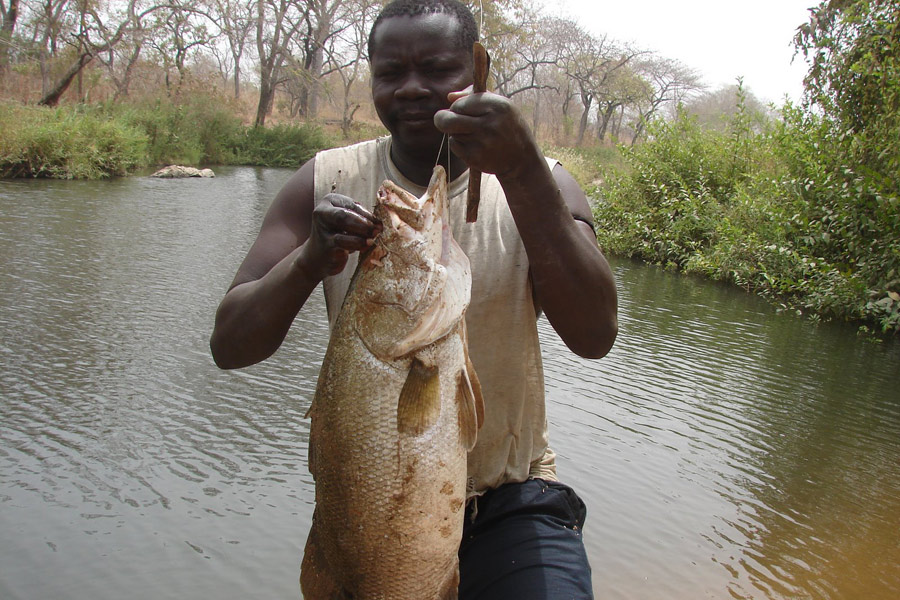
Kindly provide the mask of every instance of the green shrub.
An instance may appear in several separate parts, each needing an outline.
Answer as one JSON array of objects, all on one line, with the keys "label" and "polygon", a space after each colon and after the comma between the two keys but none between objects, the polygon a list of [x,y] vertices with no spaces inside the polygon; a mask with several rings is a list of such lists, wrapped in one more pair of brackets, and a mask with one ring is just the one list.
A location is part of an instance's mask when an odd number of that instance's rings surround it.
[{"label": "green shrub", "polygon": [[246,129],[241,133],[233,137],[231,141],[235,164],[241,164],[296,168],[311,158],[320,150],[335,145],[317,126],[304,124],[299,126],[291,125],[278,125],[268,128],[255,127]]},{"label": "green shrub", "polygon": [[14,103],[4,103],[0,112],[0,177],[98,178],[125,175],[141,168],[173,164],[193,165],[240,164],[287,167],[296,168],[320,150],[336,144],[317,127],[310,125],[280,125],[270,128],[248,128],[225,106],[208,98],[196,97],[187,103],[176,105],[164,99],[129,105],[111,103],[93,106],[49,108],[30,107]]},{"label": "green shrub", "polygon": [[171,164],[197,165],[231,163],[234,158],[232,146],[242,127],[240,121],[227,107],[212,99],[198,96],[185,104],[176,104],[164,99],[133,105],[111,105],[106,108],[110,114],[145,132],[148,138],[148,164],[157,166]]},{"label": "green shrub", "polygon": [[673,122],[655,122],[648,127],[651,142],[623,151],[628,170],[615,169],[606,174],[600,200],[595,209],[601,246],[615,253],[636,256],[649,261],[682,268],[694,253],[708,246],[713,242],[723,206],[727,205],[734,190],[734,183],[725,151],[726,139],[723,134],[701,128],[693,117],[683,114]]},{"label": "green shrub", "polygon": [[93,113],[67,107],[54,108],[27,107],[7,102],[2,108],[0,143],[0,177],[42,177],[67,179],[78,178],[96,179],[124,175],[146,164],[147,137],[137,128]]},{"label": "green shrub", "polygon": [[787,105],[781,120],[762,131],[751,131],[738,111],[728,132],[717,132],[702,128],[685,114],[670,122],[652,124],[649,141],[624,153],[629,168],[610,170],[594,209],[599,241],[603,250],[734,283],[783,305],[794,307],[822,317],[868,322],[885,332],[900,332],[900,202],[857,168],[839,159],[844,155],[838,146],[845,142],[821,116]]}]

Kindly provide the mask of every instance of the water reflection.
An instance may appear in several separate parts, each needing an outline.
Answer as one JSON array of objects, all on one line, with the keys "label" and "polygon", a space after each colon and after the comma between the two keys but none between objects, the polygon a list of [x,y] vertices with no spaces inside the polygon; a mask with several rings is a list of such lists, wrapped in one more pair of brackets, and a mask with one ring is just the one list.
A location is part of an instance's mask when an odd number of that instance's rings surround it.
[{"label": "water reflection", "polygon": [[[5,275],[0,291],[0,478],[0,522],[3,532],[1,598],[76,598],[297,597],[298,563],[311,513],[312,485],[305,466],[308,406],[324,347],[326,324],[319,294],[302,312],[282,349],[268,362],[239,372],[219,372],[212,363],[206,346],[216,305],[253,238],[268,204],[290,171],[240,168],[222,170],[215,180],[162,181],[140,178],[101,182],[0,181],[0,253]],[[684,278],[624,261],[613,261],[621,293],[621,337],[608,359],[587,362],[570,354],[542,321],[552,439],[560,457],[560,476],[580,490],[590,507],[586,536],[598,599],[799,598],[893,600],[900,592],[900,472],[900,399],[895,388],[900,374],[900,345],[865,343],[842,325],[817,326],[729,288]]]},{"label": "water reflection", "polygon": [[[597,424],[582,436],[556,436],[556,442],[572,461],[574,479],[587,489],[595,521],[586,534],[611,532],[611,538],[596,540],[594,565],[606,579],[604,597],[627,598],[663,597],[806,598],[890,598],[900,590],[896,534],[900,519],[900,490],[895,466],[900,456],[898,398],[893,388],[897,373],[897,348],[858,341],[849,327],[813,325],[788,314],[778,314],[764,304],[735,291],[616,261],[623,303],[621,336],[611,356],[596,366],[550,350],[555,377],[550,384],[550,396],[564,411],[581,410],[579,421]],[[556,429],[569,427],[562,412]],[[554,337],[547,333],[544,343],[552,346]]]}]

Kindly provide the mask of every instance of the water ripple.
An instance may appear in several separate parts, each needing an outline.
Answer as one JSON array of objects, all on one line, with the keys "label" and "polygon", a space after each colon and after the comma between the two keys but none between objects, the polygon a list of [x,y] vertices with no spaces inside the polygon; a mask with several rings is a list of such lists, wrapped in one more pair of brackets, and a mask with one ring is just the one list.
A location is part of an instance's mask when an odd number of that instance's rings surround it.
[{"label": "water ripple", "polygon": [[[7,272],[0,293],[0,476],[0,523],[5,531],[3,598],[75,597],[106,598],[183,597],[186,589],[201,597],[284,597],[296,595],[297,568],[311,515],[313,490],[306,464],[309,408],[328,332],[320,292],[312,296],[278,354],[263,364],[231,373],[216,370],[207,347],[215,306],[254,237],[265,209],[289,171],[227,168],[212,182],[164,182],[141,178],[107,182],[0,182],[0,256]],[[620,337],[608,358],[588,361],[569,353],[544,319],[539,324],[546,369],[548,421],[562,479],[574,485],[589,506],[586,540],[598,599],[788,598],[893,600],[900,592],[896,533],[900,524],[900,397],[900,344],[866,344],[841,325],[816,325],[779,312],[737,290],[695,281],[623,261],[612,261],[620,288]]]}]

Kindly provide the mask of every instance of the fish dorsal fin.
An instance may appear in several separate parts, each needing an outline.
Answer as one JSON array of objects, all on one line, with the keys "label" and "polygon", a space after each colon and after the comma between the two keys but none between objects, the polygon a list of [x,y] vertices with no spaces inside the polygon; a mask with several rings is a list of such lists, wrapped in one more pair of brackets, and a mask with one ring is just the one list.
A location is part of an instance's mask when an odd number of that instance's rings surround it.
[{"label": "fish dorsal fin", "polygon": [[472,450],[477,439],[477,434],[484,421],[484,404],[481,386],[471,361],[467,355],[465,368],[461,369],[457,379],[457,403],[459,414],[461,441],[468,451]]},{"label": "fish dorsal fin", "polygon": [[439,371],[438,366],[427,366],[419,358],[413,358],[406,380],[401,390],[398,402],[397,424],[398,432],[411,435],[420,435],[436,423],[440,414],[441,404],[440,392]]}]

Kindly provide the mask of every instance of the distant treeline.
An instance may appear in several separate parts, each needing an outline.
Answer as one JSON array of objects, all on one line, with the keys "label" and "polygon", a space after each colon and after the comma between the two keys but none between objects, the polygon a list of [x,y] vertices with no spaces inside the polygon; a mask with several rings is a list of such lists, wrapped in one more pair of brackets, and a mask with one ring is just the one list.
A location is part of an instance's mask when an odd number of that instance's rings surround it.
[{"label": "distant treeline", "polygon": [[[131,102],[163,93],[178,103],[198,89],[215,90],[242,103],[247,121],[261,127],[271,120],[314,120],[326,117],[339,123],[345,136],[354,123],[373,115],[366,109],[368,94],[367,38],[374,19],[385,3],[381,0],[285,0],[277,3],[252,0],[165,1],[121,0],[104,3],[64,0],[0,0],[0,97],[48,106],[70,103]],[[585,29],[574,19],[553,15],[560,8],[549,0],[466,0],[481,26],[481,37],[491,54],[491,89],[516,100],[540,134],[558,144],[589,145],[591,141],[626,140],[630,143],[641,138],[646,124],[704,88],[698,72],[677,61]]]}]

